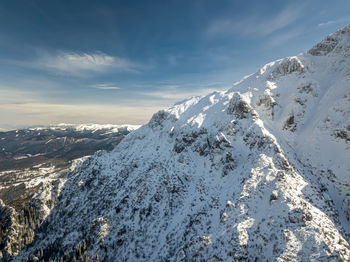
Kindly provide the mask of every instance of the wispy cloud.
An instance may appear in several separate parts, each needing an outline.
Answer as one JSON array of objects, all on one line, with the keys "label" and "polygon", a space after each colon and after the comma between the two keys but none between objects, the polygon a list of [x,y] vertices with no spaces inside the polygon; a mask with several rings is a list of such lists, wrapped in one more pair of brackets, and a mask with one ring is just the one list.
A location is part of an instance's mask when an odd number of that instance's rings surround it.
[{"label": "wispy cloud", "polygon": [[20,104],[29,103],[35,101],[35,97],[32,92],[23,90],[20,90],[14,89],[8,86],[0,86],[0,105],[7,104],[12,104],[16,105]]},{"label": "wispy cloud", "polygon": [[94,73],[100,73],[109,71],[118,72],[125,72],[138,73],[143,67],[141,64],[130,60],[130,59],[108,55],[101,52],[91,53],[87,53],[65,52],[62,51],[53,53],[44,52],[40,52],[37,58],[31,61],[10,61],[14,64],[25,67],[45,70],[55,74],[75,76],[85,76]]},{"label": "wispy cloud", "polygon": [[337,22],[333,20],[331,20],[329,21],[320,23],[319,25],[318,23],[318,27],[322,27],[334,24]]},{"label": "wispy cloud", "polygon": [[35,102],[40,101],[44,99],[45,95],[52,97],[62,94],[61,85],[46,79],[34,78],[28,77],[24,79],[17,79],[10,82],[12,83],[0,83],[0,104],[22,104]]},{"label": "wispy cloud", "polygon": [[296,28],[296,29],[291,30],[275,35],[271,36],[265,45],[266,47],[270,48],[274,48],[280,46],[293,39],[301,35],[302,31],[300,28]]},{"label": "wispy cloud", "polygon": [[208,28],[207,33],[212,36],[228,36],[232,35],[237,34],[244,37],[253,36],[266,36],[278,30],[286,27],[290,25],[298,19],[301,14],[304,7],[302,5],[297,7],[293,6],[289,6],[284,9],[277,14],[273,16],[268,18],[263,18],[260,14],[253,15],[242,20],[238,20],[235,18],[226,18],[217,20],[210,24]]},{"label": "wispy cloud", "polygon": [[115,61],[115,58],[111,56],[102,53],[98,54],[89,54],[85,53],[81,54],[73,53],[62,53],[55,55],[47,55],[42,57],[37,61],[38,65],[51,70],[55,70],[67,73],[71,72],[86,71],[102,71],[109,67],[111,67]]},{"label": "wispy cloud", "polygon": [[118,90],[122,88],[119,87],[114,85],[106,84],[99,84],[91,86],[96,89],[107,90]]},{"label": "wispy cloud", "polygon": [[344,16],[346,17],[341,17],[338,19],[334,20],[330,20],[323,22],[320,23],[316,26],[321,27],[327,27],[327,26],[339,24],[344,23],[349,23],[350,19],[350,16]]},{"label": "wispy cloud", "polygon": [[183,56],[179,54],[177,55],[173,55],[169,54],[167,58],[168,62],[169,65],[174,66],[178,65],[180,61],[183,57]]}]

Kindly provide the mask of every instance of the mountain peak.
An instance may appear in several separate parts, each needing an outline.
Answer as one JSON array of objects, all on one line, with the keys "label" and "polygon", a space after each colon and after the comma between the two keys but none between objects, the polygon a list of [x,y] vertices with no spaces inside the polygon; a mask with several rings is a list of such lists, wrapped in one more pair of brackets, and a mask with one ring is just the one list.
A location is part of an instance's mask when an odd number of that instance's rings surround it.
[{"label": "mountain peak", "polygon": [[244,79],[227,91],[215,92],[203,97],[194,97],[154,114],[150,122],[126,136],[113,151],[99,154],[85,160],[69,174],[59,197],[59,202],[53,209],[30,246],[19,254],[16,261],[26,260],[41,251],[39,256],[58,260],[63,256],[69,257],[80,256],[82,247],[89,257],[98,257],[104,261],[113,261],[117,258],[121,261],[297,261],[303,260],[332,261],[348,261],[350,257],[350,178],[349,174],[350,166],[350,95],[349,91],[350,73],[349,47],[350,43],[349,26],[329,36],[305,54],[278,60],[267,65],[258,72]]},{"label": "mountain peak", "polygon": [[308,51],[309,54],[316,56],[322,56],[331,55],[329,56],[339,55],[348,56],[350,53],[350,41],[349,43],[350,35],[350,24],[342,29],[337,30],[336,32],[329,35],[323,40],[319,43],[312,47],[313,48]]}]

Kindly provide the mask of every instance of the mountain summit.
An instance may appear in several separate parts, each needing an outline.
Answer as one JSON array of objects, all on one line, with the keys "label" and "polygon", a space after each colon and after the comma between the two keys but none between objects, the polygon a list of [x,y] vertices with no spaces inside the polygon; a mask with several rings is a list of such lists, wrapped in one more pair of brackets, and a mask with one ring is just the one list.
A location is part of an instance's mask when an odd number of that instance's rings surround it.
[{"label": "mountain summit", "polygon": [[332,34],[327,37],[322,41],[316,45],[310,50],[307,52],[315,56],[323,56],[327,55],[330,56],[334,56],[338,55],[347,56],[349,55],[350,47],[350,25],[349,25],[344,28]]},{"label": "mountain summit", "polygon": [[326,38],[307,52],[270,63],[224,92],[215,92],[203,97],[194,97],[154,114],[150,122],[130,134],[110,153],[99,153],[80,164],[69,176],[52,212],[38,230],[34,243],[13,259],[19,261],[24,258],[65,260],[97,258],[106,261],[336,261],[350,259],[350,102],[350,25]]}]

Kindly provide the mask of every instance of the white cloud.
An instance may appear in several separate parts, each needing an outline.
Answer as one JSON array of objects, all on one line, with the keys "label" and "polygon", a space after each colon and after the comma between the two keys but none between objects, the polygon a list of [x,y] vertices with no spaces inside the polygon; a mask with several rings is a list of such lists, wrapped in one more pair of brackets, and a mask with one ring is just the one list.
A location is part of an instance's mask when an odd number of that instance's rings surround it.
[{"label": "white cloud", "polygon": [[45,54],[36,61],[37,66],[48,70],[63,73],[71,74],[75,74],[80,73],[86,71],[93,71],[98,72],[103,71],[112,66],[115,61],[114,57],[102,53],[96,54],[89,54],[85,53],[81,54],[73,53],[66,53],[65,52],[54,55]]},{"label": "white cloud", "polygon": [[277,15],[267,18],[262,18],[261,15],[253,15],[242,20],[238,20],[235,18],[230,18],[220,19],[215,21],[209,26],[207,31],[210,36],[224,36],[236,34],[246,37],[251,36],[266,36],[278,30],[286,27],[290,25],[297,20],[303,10],[303,6],[290,6],[280,11]]},{"label": "white cloud", "polygon": [[349,16],[345,16],[343,17],[338,18],[340,19],[325,21],[327,22],[322,22],[318,24],[318,27],[324,27],[332,25],[335,25],[344,24],[344,26],[348,24],[350,20],[350,17]]},{"label": "white cloud", "polygon": [[122,88],[119,87],[114,85],[104,84],[100,84],[92,86],[92,87],[96,89],[107,90],[118,90]]},{"label": "white cloud", "polygon": [[318,24],[318,27],[322,27],[334,24],[337,22],[335,21],[332,20]]},{"label": "white cloud", "polygon": [[101,52],[91,53],[60,52],[52,53],[40,52],[37,59],[30,61],[9,61],[12,63],[17,65],[26,67],[46,70],[55,74],[78,76],[85,76],[94,73],[99,73],[108,71],[119,72],[126,72],[137,73],[139,70],[145,68],[140,64],[132,61],[128,59],[109,55]]}]

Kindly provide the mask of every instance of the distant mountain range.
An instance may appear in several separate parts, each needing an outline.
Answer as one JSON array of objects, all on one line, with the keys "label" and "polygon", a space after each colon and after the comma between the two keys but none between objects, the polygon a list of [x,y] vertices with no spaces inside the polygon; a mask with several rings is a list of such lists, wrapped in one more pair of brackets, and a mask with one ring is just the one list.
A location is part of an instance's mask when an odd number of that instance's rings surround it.
[{"label": "distant mountain range", "polygon": [[[110,151],[128,134],[139,127],[131,125],[75,125],[62,124],[55,126],[23,129],[4,132],[0,132],[0,248],[2,252],[0,257],[16,253],[30,241],[29,235],[34,235],[36,225],[30,225],[30,220],[35,218],[30,216],[29,211],[35,209],[36,219],[40,224],[53,208],[54,199],[57,195],[56,188],[65,182],[67,174],[74,166],[85,158],[100,150]],[[23,220],[17,220],[17,214],[22,214]],[[15,243],[16,247],[7,245],[12,241]],[[17,227],[13,227],[13,223],[17,223]]]},{"label": "distant mountain range", "polygon": [[48,160],[59,163],[61,161],[65,163],[76,158],[92,154],[98,150],[111,150],[119,143],[122,138],[132,130],[136,129],[139,126],[126,125],[122,126],[114,125],[75,125],[62,124],[55,126],[14,130],[6,132],[0,132],[0,171],[17,168],[24,168],[31,167],[36,164],[40,164]]},{"label": "distant mountain range", "polygon": [[[7,233],[3,254],[4,260],[55,261],[273,261],[350,261],[350,25],[330,35],[305,53],[269,63],[255,73],[245,78],[226,91],[212,93],[202,97],[194,97],[154,114],[150,122],[129,134],[111,152],[101,152],[78,162],[65,179],[37,198],[43,203],[51,202],[46,212],[36,213],[43,205],[38,205],[8,222],[16,232],[21,232],[20,226],[27,213],[34,230],[31,234],[22,233],[21,243],[14,233]],[[62,137],[57,143],[64,144]]]}]

